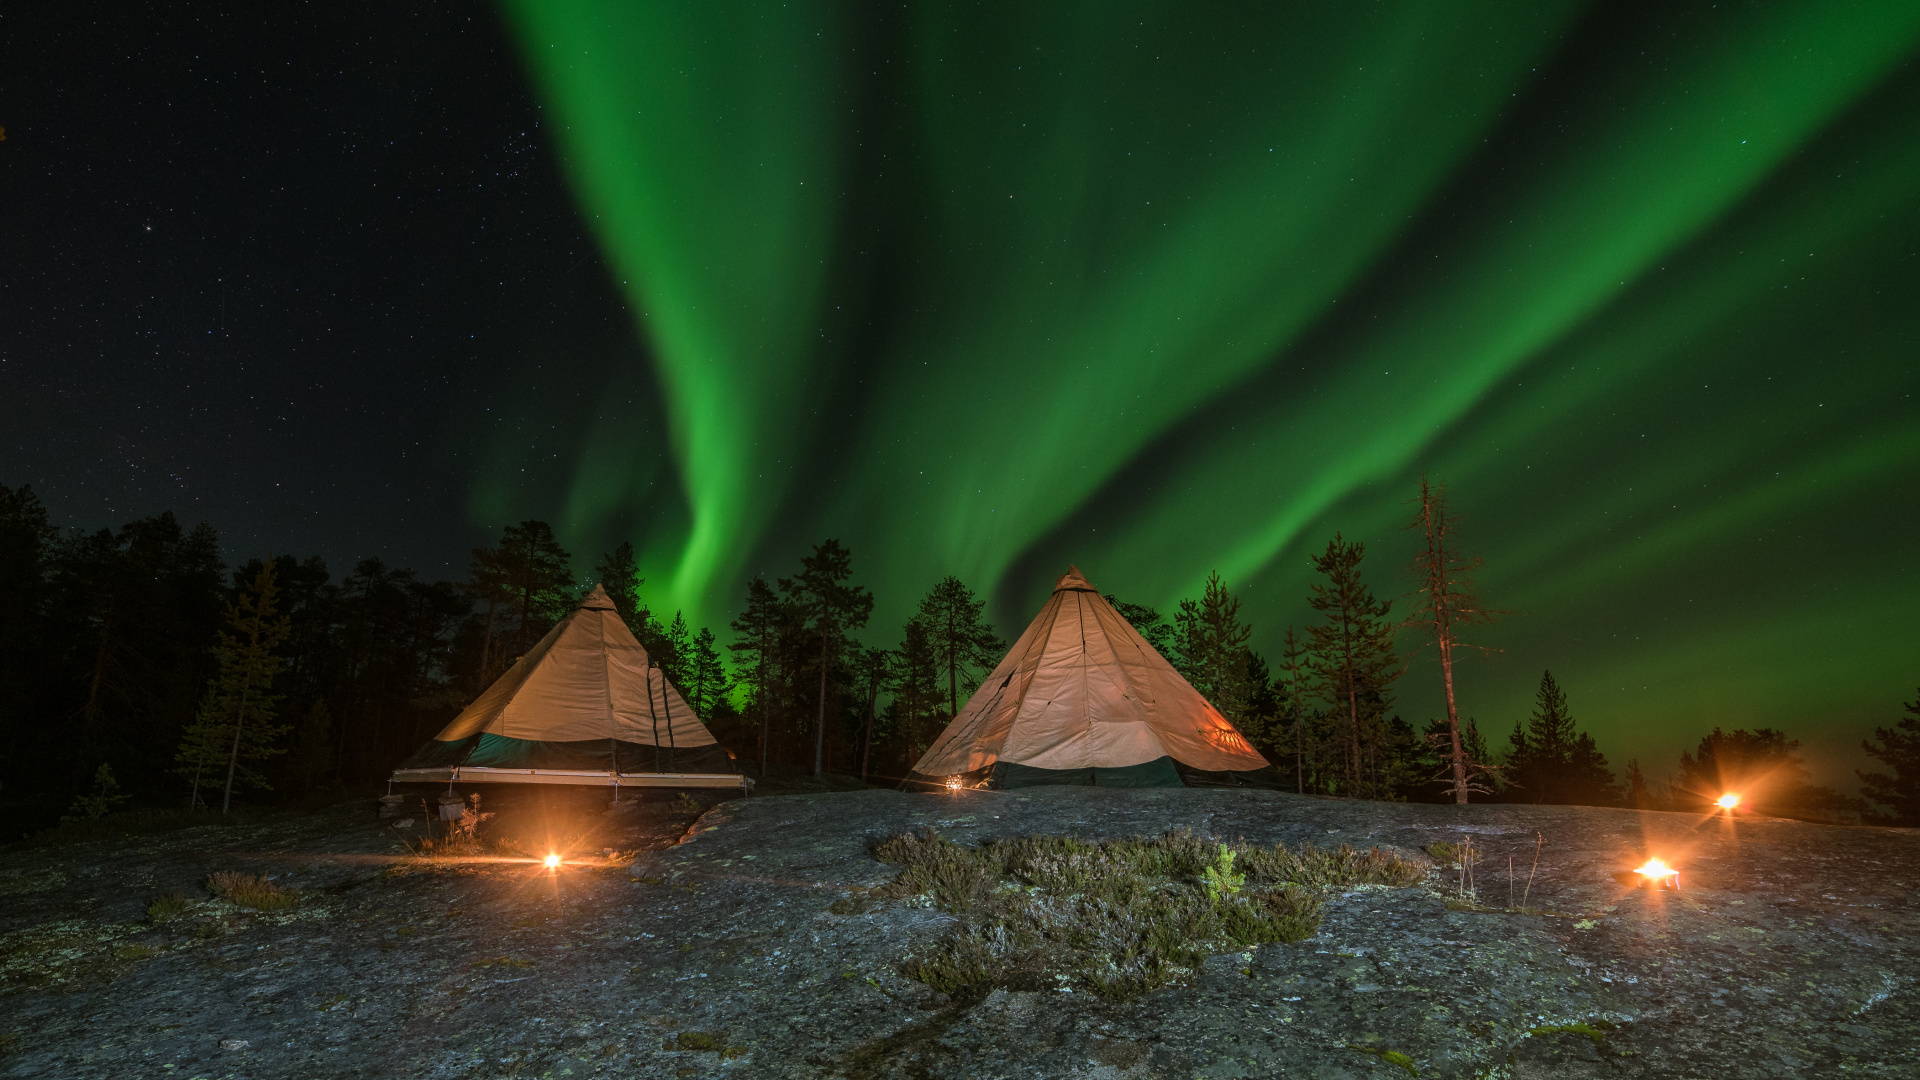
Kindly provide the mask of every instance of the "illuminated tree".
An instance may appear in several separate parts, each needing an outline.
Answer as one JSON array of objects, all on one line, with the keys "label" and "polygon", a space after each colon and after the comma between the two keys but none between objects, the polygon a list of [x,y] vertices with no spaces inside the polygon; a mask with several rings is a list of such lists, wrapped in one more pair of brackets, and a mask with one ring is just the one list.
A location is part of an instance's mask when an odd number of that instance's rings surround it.
[{"label": "illuminated tree", "polygon": [[178,772],[191,777],[190,802],[197,806],[201,787],[225,770],[221,813],[228,813],[236,783],[264,789],[271,785],[247,764],[286,753],[277,743],[289,728],[274,723],[282,696],[273,692],[273,684],[285,665],[275,651],[291,631],[287,618],[278,614],[273,563],[264,564],[252,584],[228,607],[227,622],[234,633],[220,632],[215,652],[220,670],[192,725],[187,729],[176,758]]},{"label": "illuminated tree", "polygon": [[823,774],[827,691],[831,669],[850,644],[847,632],[864,626],[870,617],[874,601],[870,592],[863,587],[845,584],[851,576],[851,553],[834,538],[815,546],[814,553],[802,559],[802,572],[794,578],[779,580],[779,586],[804,624],[809,636],[818,643],[818,705],[816,717],[813,774],[817,778]]},{"label": "illuminated tree", "polygon": [[1384,740],[1384,716],[1390,704],[1390,685],[1401,674],[1393,645],[1397,627],[1390,619],[1391,601],[1376,600],[1360,575],[1366,547],[1361,542],[1348,543],[1337,533],[1323,553],[1312,560],[1327,582],[1313,585],[1310,604],[1325,620],[1309,628],[1310,664],[1319,692],[1343,726],[1345,789],[1351,794],[1376,795],[1381,785],[1366,775],[1363,760],[1364,746]]},{"label": "illuminated tree", "polygon": [[1417,519],[1408,527],[1422,531],[1425,543],[1414,564],[1420,583],[1408,625],[1430,634],[1437,651],[1445,697],[1446,768],[1450,774],[1450,793],[1455,804],[1467,804],[1471,790],[1490,790],[1474,782],[1485,773],[1486,761],[1474,759],[1464,738],[1456,699],[1454,671],[1459,626],[1490,621],[1493,615],[1477,597],[1472,575],[1481,560],[1459,556],[1448,547],[1458,517],[1448,511],[1443,486],[1431,484],[1422,476]]},{"label": "illuminated tree", "polygon": [[1875,736],[1880,745],[1862,741],[1864,751],[1891,769],[1891,773],[1860,771],[1858,775],[1866,798],[1891,808],[1889,824],[1920,827],[1920,698],[1913,703],[1902,703],[1906,714],[1892,729],[1875,727]]},{"label": "illuminated tree", "polygon": [[978,599],[958,578],[950,576],[938,583],[920,603],[917,617],[926,630],[928,642],[946,676],[949,699],[949,716],[957,715],[959,690],[963,687],[971,694],[985,673],[998,663],[1007,647],[984,617],[985,602]]}]

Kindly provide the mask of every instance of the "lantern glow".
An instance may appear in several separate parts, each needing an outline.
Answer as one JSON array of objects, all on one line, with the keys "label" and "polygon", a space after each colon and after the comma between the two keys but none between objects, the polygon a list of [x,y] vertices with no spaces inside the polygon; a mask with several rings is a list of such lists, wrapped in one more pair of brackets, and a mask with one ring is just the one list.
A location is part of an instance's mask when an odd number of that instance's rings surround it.
[{"label": "lantern glow", "polygon": [[1678,870],[1670,867],[1658,858],[1650,857],[1644,865],[1634,871],[1645,879],[1645,883],[1657,888],[1678,888]]},{"label": "lantern glow", "polygon": [[543,861],[546,868],[550,870],[557,869],[561,861],[560,856],[550,853]]},{"label": "lantern glow", "polygon": [[1715,801],[1718,806],[1724,809],[1731,810],[1739,804],[1741,796],[1731,793],[1721,795],[1721,797]]},{"label": "lantern glow", "polygon": [[946,788],[949,792],[957,794],[961,790],[962,784],[961,780],[958,774],[947,778],[945,784]]}]

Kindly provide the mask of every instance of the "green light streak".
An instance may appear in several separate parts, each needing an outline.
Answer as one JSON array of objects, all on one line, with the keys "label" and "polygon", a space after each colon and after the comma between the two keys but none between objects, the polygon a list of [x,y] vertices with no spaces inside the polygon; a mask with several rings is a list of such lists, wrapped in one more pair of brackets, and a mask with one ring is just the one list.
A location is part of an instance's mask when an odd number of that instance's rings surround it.
[{"label": "green light streak", "polygon": [[[554,516],[582,552],[637,516],[655,602],[718,626],[749,571],[785,572],[811,541],[840,536],[881,601],[873,625],[895,627],[929,584],[952,572],[996,596],[1003,629],[1020,626],[1062,562],[1078,561],[1103,588],[1164,607],[1216,570],[1244,589],[1262,644],[1304,615],[1305,555],[1337,528],[1374,544],[1377,581],[1393,593],[1405,499],[1422,470],[1446,478],[1464,509],[1495,600],[1527,613],[1489,631],[1505,653],[1463,675],[1471,709],[1502,733],[1550,665],[1609,742],[1688,737],[1716,678],[1756,723],[1857,724],[1915,680],[1920,630],[1887,621],[1886,595],[1920,599],[1916,474],[1920,196],[1920,7],[1904,2],[1681,8],[1632,22],[1565,3],[1258,7],[1227,15],[1169,3],[838,8],[512,1],[510,7],[586,213],[625,286],[656,371],[616,372],[574,419],[572,483],[511,498],[500,480],[532,451],[490,447],[475,502],[493,516]],[[1775,670],[1798,624],[1829,629],[1795,673]],[[608,403],[659,394],[665,434]],[[1754,600],[1754,566],[1775,575],[1771,605]],[[1410,715],[1427,707],[1413,679],[1404,701]]]}]

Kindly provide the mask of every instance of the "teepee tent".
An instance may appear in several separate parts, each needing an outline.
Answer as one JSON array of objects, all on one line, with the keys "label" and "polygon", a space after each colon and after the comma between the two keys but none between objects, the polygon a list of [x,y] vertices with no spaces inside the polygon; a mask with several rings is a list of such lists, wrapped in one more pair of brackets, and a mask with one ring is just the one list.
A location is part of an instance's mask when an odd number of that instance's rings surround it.
[{"label": "teepee tent", "polygon": [[913,769],[909,785],[1011,787],[1057,784],[1083,784],[1132,787],[1239,784],[1277,786],[1279,778],[1265,758],[1158,653],[1074,567],[1070,567],[1030,626]]},{"label": "teepee tent", "polygon": [[746,785],[730,758],[629,630],[604,589],[597,585],[581,604],[424,747],[392,774],[396,781],[506,782],[619,786],[730,787]]}]

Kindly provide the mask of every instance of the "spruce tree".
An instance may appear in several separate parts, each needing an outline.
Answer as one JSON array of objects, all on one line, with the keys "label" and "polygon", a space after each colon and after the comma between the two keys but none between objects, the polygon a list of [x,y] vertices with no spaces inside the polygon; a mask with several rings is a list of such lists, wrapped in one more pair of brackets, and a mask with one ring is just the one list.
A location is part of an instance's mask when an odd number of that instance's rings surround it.
[{"label": "spruce tree", "polygon": [[1276,688],[1282,704],[1289,747],[1293,754],[1297,793],[1304,794],[1307,789],[1307,763],[1312,750],[1307,702],[1310,691],[1307,663],[1311,657],[1306,646],[1299,638],[1294,627],[1290,626],[1286,630],[1281,657],[1280,673],[1276,681]]},{"label": "spruce tree", "polygon": [[1615,806],[1622,800],[1618,784],[1590,734],[1578,731],[1565,695],[1549,671],[1544,671],[1537,694],[1535,711],[1511,735],[1506,779],[1523,801],[1537,803]]},{"label": "spruce tree", "polygon": [[704,627],[690,642],[687,655],[682,665],[688,701],[702,718],[711,721],[713,711],[732,690],[733,685],[718,649],[716,639],[710,629]]},{"label": "spruce tree", "polygon": [[749,580],[747,604],[741,614],[730,624],[736,636],[729,648],[750,668],[753,700],[750,704],[759,715],[759,769],[763,778],[766,772],[772,689],[781,657],[780,644],[783,629],[790,620],[789,613],[779,598],[763,579],[756,577]]},{"label": "spruce tree", "polygon": [[200,788],[215,780],[223,783],[222,814],[229,813],[234,788],[239,784],[263,789],[271,786],[247,764],[286,753],[277,743],[289,728],[275,723],[281,698],[272,688],[284,664],[274,651],[290,633],[289,620],[278,614],[274,564],[270,561],[261,567],[251,586],[228,606],[227,621],[233,633],[221,631],[215,653],[220,671],[193,724],[186,731],[176,758],[179,773],[191,777],[190,804],[198,805]]},{"label": "spruce tree", "polygon": [[1240,599],[1233,597],[1216,572],[1208,577],[1201,601],[1183,600],[1176,618],[1177,666],[1185,678],[1229,721],[1239,726],[1247,721],[1254,689],[1250,675],[1248,643],[1252,628],[1239,620]]},{"label": "spruce tree", "polygon": [[1863,750],[1890,769],[1891,773],[1875,771],[1858,771],[1862,791],[1868,800],[1889,807],[1884,823],[1909,827],[1920,826],[1920,697],[1914,703],[1902,703],[1905,714],[1892,729],[1876,727],[1875,736],[1879,745],[1863,740]]},{"label": "spruce tree", "polygon": [[1311,560],[1327,582],[1313,585],[1310,604],[1325,620],[1308,629],[1312,669],[1319,692],[1342,728],[1345,787],[1348,794],[1370,795],[1380,793],[1380,784],[1367,774],[1363,757],[1366,747],[1385,739],[1385,715],[1390,705],[1390,686],[1400,673],[1393,645],[1397,627],[1390,619],[1391,601],[1376,600],[1360,575],[1366,547],[1362,542],[1348,543],[1337,533],[1323,554]]},{"label": "spruce tree", "polygon": [[1639,810],[1657,809],[1655,796],[1636,758],[1628,761],[1626,772],[1627,800],[1629,806]]},{"label": "spruce tree", "polygon": [[970,694],[978,685],[980,679],[997,664],[1007,647],[984,617],[985,601],[977,599],[971,590],[955,577],[949,576],[936,584],[920,604],[917,617],[925,628],[947,682],[949,715],[957,715],[959,691],[963,688]]},{"label": "spruce tree", "polygon": [[926,626],[916,617],[905,623],[901,645],[896,652],[894,702],[897,710],[905,714],[898,733],[906,743],[910,765],[929,749],[937,732],[951,716],[942,717],[938,707],[941,702],[939,659]]},{"label": "spruce tree", "polygon": [[650,613],[641,600],[639,589],[646,582],[639,573],[632,543],[624,540],[612,552],[604,554],[594,571],[596,580],[606,590],[625,626],[644,644],[650,620]]},{"label": "spruce tree", "polygon": [[851,553],[834,538],[815,546],[814,553],[802,559],[802,572],[793,578],[780,580],[778,584],[803,621],[809,636],[817,643],[818,687],[813,773],[816,778],[823,775],[826,704],[829,677],[833,666],[849,645],[847,632],[864,626],[869,619],[874,602],[872,594],[863,587],[845,584],[851,576]]}]

